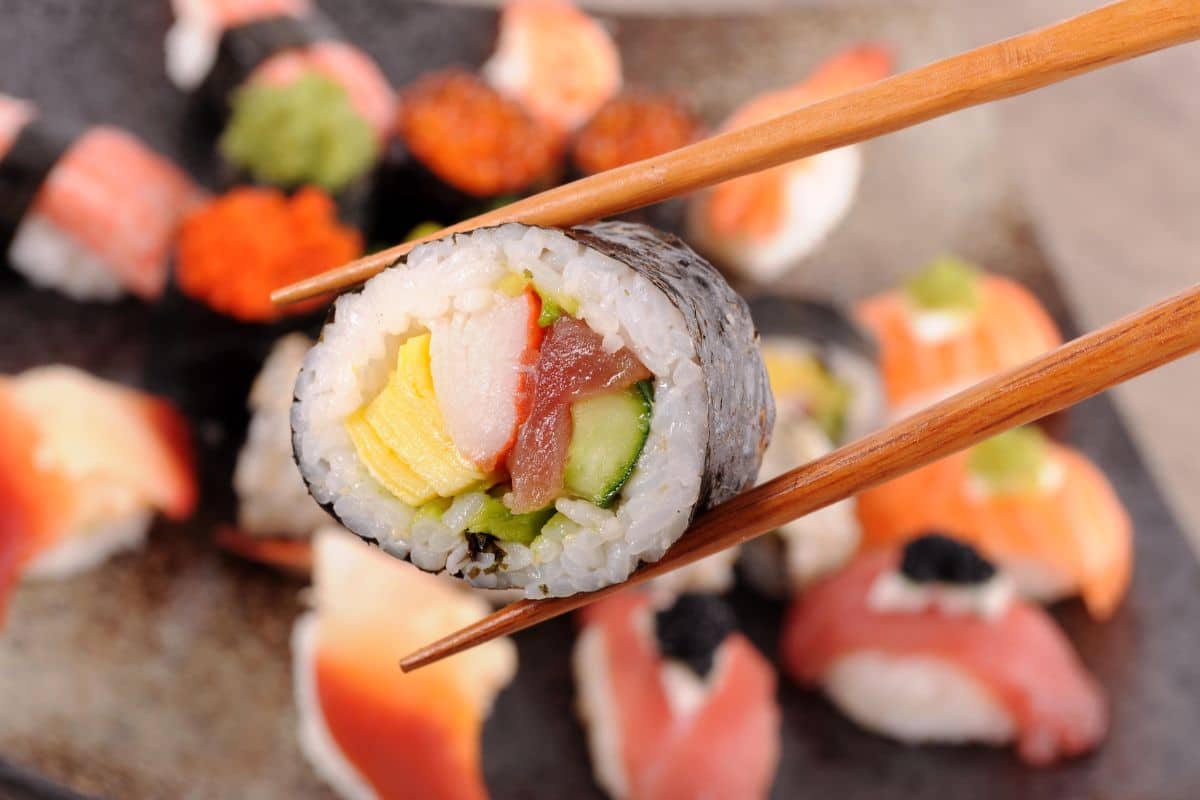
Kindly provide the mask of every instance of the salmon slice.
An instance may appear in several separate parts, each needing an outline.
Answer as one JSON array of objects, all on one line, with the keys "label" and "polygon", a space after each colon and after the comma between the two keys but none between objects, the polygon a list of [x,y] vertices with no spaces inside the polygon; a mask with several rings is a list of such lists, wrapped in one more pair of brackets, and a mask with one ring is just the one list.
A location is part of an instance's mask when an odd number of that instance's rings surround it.
[{"label": "salmon slice", "polygon": [[776,678],[770,664],[741,634],[732,633],[719,645],[700,700],[692,699],[685,709],[672,701],[664,659],[654,638],[649,595],[627,591],[589,606],[582,615],[584,626],[575,655],[575,671],[592,740],[596,772],[610,795],[628,800],[644,800],[705,797],[720,800],[747,800],[768,795],[779,756],[780,713],[774,698]]},{"label": "salmon slice", "polygon": [[578,129],[608,100],[616,94],[622,83],[620,57],[614,41],[601,24],[565,0],[510,0],[502,10],[497,48],[483,68],[484,77],[498,89],[518,99],[533,116],[565,133]]},{"label": "salmon slice", "polygon": [[999,619],[988,621],[972,614],[947,614],[933,607],[917,612],[879,612],[867,600],[877,576],[898,566],[898,553],[889,550],[862,555],[844,570],[813,585],[796,599],[786,617],[781,650],[784,667],[802,685],[820,685],[841,658],[864,652],[931,659],[954,666],[978,682],[1013,719],[1019,757],[1030,763],[1043,765],[1093,749],[1108,729],[1106,705],[1098,686],[1086,672],[1064,635],[1040,607],[1016,600]]},{"label": "salmon slice", "polygon": [[354,108],[371,127],[381,147],[386,139],[396,115],[397,103],[395,93],[379,68],[372,59],[359,49],[344,42],[332,41],[317,42],[307,48],[287,50],[268,58],[254,70],[249,80],[274,85],[290,84],[306,74],[315,72],[336,82],[345,89]]},{"label": "salmon slice", "polygon": [[516,649],[509,640],[500,639],[408,675],[397,668],[398,656],[487,614],[488,604],[453,587],[449,582],[394,559],[340,531],[322,531],[315,539],[315,610],[298,621],[293,644],[303,749],[320,774],[339,788],[348,783],[368,790],[382,800],[405,800],[418,797],[469,800],[487,797],[480,764],[480,738],[483,721],[497,692],[516,674]]},{"label": "salmon slice", "polygon": [[430,348],[433,383],[446,428],[456,448],[484,472],[492,472],[503,460],[516,442],[518,429],[529,416],[532,404],[535,366],[544,331],[537,323],[541,308],[541,301],[533,290],[527,288],[522,294],[498,302],[487,309],[433,324]]},{"label": "salmon slice", "polygon": [[1058,576],[1070,593],[1080,592],[1093,618],[1110,618],[1128,589],[1132,570],[1132,523],[1121,502],[1103,474],[1081,454],[1065,446],[1049,442],[1046,474],[1054,476],[1051,485],[1030,493],[982,496],[968,469],[969,452],[959,453],[860,494],[856,506],[865,548],[892,548],[929,529],[948,531],[1008,568],[1025,594],[1040,595],[1038,588],[1021,580],[1030,564]]},{"label": "salmon slice", "polygon": [[533,399],[528,418],[520,429],[507,462],[512,481],[511,510],[519,514],[543,508],[552,502],[563,487],[563,475],[572,432],[571,403],[594,394],[626,388],[653,375],[625,346],[613,353],[605,352],[602,338],[581,321],[564,315],[548,328],[535,366]]},{"label": "salmon slice", "polygon": [[49,174],[36,199],[32,209],[107,265],[130,291],[146,300],[159,297],[165,288],[169,252],[175,232],[184,215],[198,203],[203,195],[183,172],[130,135],[109,126],[92,127],[76,140]]},{"label": "salmon slice", "polygon": [[979,305],[966,324],[949,336],[933,341],[923,339],[914,325],[914,312],[902,291],[893,291],[867,300],[857,307],[856,315],[875,337],[879,345],[879,362],[891,406],[909,406],[1016,366],[1063,343],[1061,334],[1047,312],[1030,292],[1012,280],[994,275],[982,275],[979,280]]},{"label": "salmon slice", "polygon": [[[834,151],[719,184],[702,201],[705,225],[715,237],[738,237],[746,242],[762,244],[773,237],[782,235],[785,227],[807,226],[811,232],[804,237],[806,249],[821,239],[847,209],[858,179],[858,161],[845,156],[845,151]],[[738,130],[794,111],[806,105],[847,92],[885,77],[892,68],[892,56],[880,46],[864,44],[848,49],[818,66],[808,79],[793,87],[767,93],[751,101],[733,114],[723,126],[722,131]],[[816,193],[807,208],[792,208],[806,195],[802,183],[812,182]]]}]

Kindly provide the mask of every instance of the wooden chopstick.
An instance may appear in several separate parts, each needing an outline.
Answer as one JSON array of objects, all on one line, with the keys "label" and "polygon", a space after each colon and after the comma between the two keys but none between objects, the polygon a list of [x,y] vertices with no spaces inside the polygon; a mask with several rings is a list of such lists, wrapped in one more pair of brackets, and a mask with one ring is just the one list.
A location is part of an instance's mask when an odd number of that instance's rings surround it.
[{"label": "wooden chopstick", "polygon": [[1049,27],[993,43],[880,81],[857,90],[744,129],[725,133],[665,154],[569,183],[451,226],[429,236],[368,255],[352,263],[277,290],[271,296],[276,304],[287,304],[356,286],[384,269],[420,243],[467,230],[514,221],[547,226],[569,226],[625,212],[818,153],[883,135],[965,108],[1021,94],[1111,64],[1200,37],[1200,4],[1193,0],[1122,0]]},{"label": "wooden chopstick", "polygon": [[399,664],[408,672],[497,637],[511,634],[752,539],[797,518],[972,445],[1005,430],[1043,418],[1131,378],[1200,349],[1200,283],[1190,289],[1072,341],[1013,370],[977,384],[944,401],[744,493],[700,515],[660,561],[637,570],[626,582],[597,591],[553,599],[520,601],[405,657]]}]

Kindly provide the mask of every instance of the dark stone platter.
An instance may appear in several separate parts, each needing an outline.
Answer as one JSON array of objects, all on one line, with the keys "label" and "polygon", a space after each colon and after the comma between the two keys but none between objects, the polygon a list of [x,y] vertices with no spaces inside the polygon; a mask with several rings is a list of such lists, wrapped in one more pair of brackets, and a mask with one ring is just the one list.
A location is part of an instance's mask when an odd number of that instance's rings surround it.
[{"label": "dark stone platter", "polygon": [[[203,450],[204,504],[192,523],[156,527],[149,547],[71,582],[22,586],[14,598],[0,651],[0,798],[77,797],[48,781],[103,797],[329,797],[296,749],[288,644],[290,628],[300,609],[303,583],[219,554],[208,539],[213,525],[231,516],[230,469],[246,421],[242,405],[251,377],[274,337],[285,327],[309,327],[311,319],[267,330],[229,324],[173,295],[154,309],[137,304],[81,305],[27,287],[8,272],[0,273],[0,373],[49,362],[65,362],[169,395],[191,414]],[[903,747],[856,730],[819,698],[782,682],[783,757],[773,797],[1183,798],[1200,796],[1200,766],[1194,742],[1200,727],[1200,571],[1109,400],[1097,398],[1071,412],[1065,436],[1103,466],[1135,519],[1137,564],[1131,594],[1111,623],[1094,624],[1074,602],[1054,611],[1113,700],[1113,732],[1098,754],[1050,770],[1030,771],[1003,750]],[[1070,330],[1063,302],[1020,203],[1010,190],[988,111],[983,108],[871,143],[861,195],[849,219],[786,288],[852,301],[944,249],[955,250],[1029,283]],[[218,178],[209,130],[161,75],[161,40],[170,19],[167,0],[0,0],[0,91],[31,97],[53,112],[125,125],[214,187]],[[631,82],[677,91],[713,123],[750,93],[794,80],[838,45],[868,37],[893,42],[902,67],[957,50],[959,38],[930,3],[877,0],[759,16],[612,19]],[[522,667],[486,725],[483,749],[487,784],[496,799],[600,797],[590,775],[567,670],[573,624],[561,619],[517,637]],[[495,17],[486,10],[340,0],[325,10],[378,59],[397,86],[438,65],[481,62],[491,46]],[[773,655],[782,608],[740,587],[731,595],[743,625],[763,651]]]}]

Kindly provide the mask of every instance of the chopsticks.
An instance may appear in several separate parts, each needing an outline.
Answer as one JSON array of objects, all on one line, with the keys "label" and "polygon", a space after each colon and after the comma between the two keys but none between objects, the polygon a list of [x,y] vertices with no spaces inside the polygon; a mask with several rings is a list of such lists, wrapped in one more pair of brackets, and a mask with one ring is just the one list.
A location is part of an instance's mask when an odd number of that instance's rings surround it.
[{"label": "chopsticks", "polygon": [[275,304],[286,304],[353,287],[386,268],[418,244],[458,232],[514,221],[547,226],[568,226],[619,214],[808,156],[893,132],[961,109],[1018,95],[1110,64],[1200,38],[1200,4],[1193,0],[1121,0],[1058,24],[987,45],[875,83],[760,124],[716,136],[678,150],[569,183],[459,223],[424,238],[380,251],[344,266],[282,288],[271,294]]},{"label": "chopsticks", "polygon": [[1124,381],[1200,349],[1200,283],[1179,294],[1072,341],[1017,368],[973,386],[944,401],[744,493],[700,515],[660,561],[637,570],[627,581],[598,591],[561,598],[515,602],[480,621],[411,654],[399,662],[406,673],[495,638],[527,628],[771,531],[780,525],[955,452],[1012,427],[1029,423],[1079,402]]}]

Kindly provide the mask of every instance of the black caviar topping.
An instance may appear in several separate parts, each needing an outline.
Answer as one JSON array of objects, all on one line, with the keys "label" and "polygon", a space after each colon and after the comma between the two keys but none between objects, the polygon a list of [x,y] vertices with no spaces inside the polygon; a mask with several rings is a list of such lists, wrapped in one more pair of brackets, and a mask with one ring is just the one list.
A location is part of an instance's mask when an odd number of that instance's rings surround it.
[{"label": "black caviar topping", "polygon": [[714,594],[688,593],[680,596],[672,606],[655,614],[655,629],[660,652],[664,658],[682,661],[701,677],[706,676],[712,668],[716,650],[736,627],[736,618],[727,604]]},{"label": "black caviar topping", "polygon": [[923,583],[935,582],[951,584],[968,585],[984,583],[994,576],[996,568],[970,546],[943,533],[929,532],[911,541],[905,546],[900,569],[902,574],[914,582]]}]

